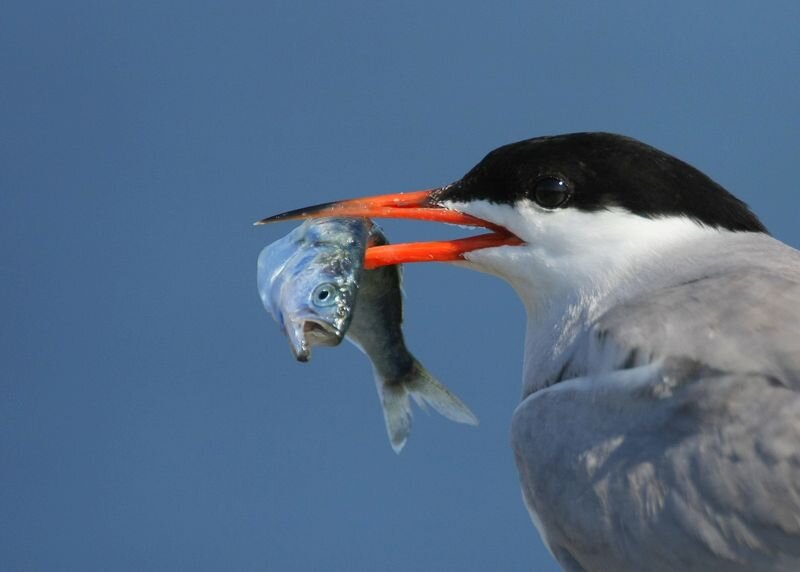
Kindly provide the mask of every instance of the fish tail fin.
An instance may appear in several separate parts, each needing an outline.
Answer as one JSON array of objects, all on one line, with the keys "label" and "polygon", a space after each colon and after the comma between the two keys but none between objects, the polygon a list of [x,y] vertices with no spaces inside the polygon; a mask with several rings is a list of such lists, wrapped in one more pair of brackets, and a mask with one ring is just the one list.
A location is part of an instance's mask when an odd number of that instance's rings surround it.
[{"label": "fish tail fin", "polygon": [[394,451],[399,454],[406,442],[411,427],[412,415],[408,394],[404,386],[385,383],[382,378],[376,378],[379,396],[383,411],[385,424],[390,443]]},{"label": "fish tail fin", "polygon": [[379,395],[383,409],[386,427],[391,445],[395,452],[399,453],[405,444],[411,428],[412,414],[409,395],[424,409],[426,404],[445,417],[453,421],[477,426],[478,420],[466,404],[432,376],[420,363],[415,360],[412,370],[402,383],[390,383],[376,375]]}]

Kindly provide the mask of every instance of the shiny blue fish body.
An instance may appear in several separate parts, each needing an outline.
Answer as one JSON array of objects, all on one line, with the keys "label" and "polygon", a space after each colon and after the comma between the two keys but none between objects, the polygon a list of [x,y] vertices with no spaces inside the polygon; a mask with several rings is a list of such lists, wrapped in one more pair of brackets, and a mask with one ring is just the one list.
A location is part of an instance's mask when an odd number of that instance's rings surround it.
[{"label": "shiny blue fish body", "polygon": [[398,453],[407,441],[412,419],[409,396],[420,404],[427,403],[447,418],[462,423],[477,424],[477,420],[468,407],[430,374],[407,349],[402,332],[402,300],[400,266],[386,266],[373,270],[363,270],[363,259],[367,246],[389,244],[377,225],[366,219],[325,218],[306,221],[286,236],[265,248],[258,258],[258,287],[264,306],[282,327],[297,360],[308,361],[311,347],[317,345],[337,346],[345,336],[368,356],[372,364],[387,431],[392,446]]},{"label": "shiny blue fish body", "polygon": [[257,281],[260,295],[266,309],[280,325],[287,336],[293,355],[300,361],[308,361],[312,347],[317,345],[334,346],[341,342],[352,319],[371,222],[366,219],[328,218],[305,222],[286,236],[264,248],[259,256]]}]

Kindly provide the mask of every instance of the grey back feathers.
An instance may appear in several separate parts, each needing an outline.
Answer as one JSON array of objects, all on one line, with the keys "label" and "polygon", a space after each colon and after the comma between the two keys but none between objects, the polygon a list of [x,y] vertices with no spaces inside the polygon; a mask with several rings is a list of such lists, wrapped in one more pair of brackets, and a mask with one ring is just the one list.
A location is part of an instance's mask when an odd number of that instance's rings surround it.
[{"label": "grey back feathers", "polygon": [[[695,570],[699,571],[800,570],[800,276],[800,253],[763,234],[744,233],[692,247],[692,252],[675,253],[682,261],[660,260],[667,268],[653,288],[642,288],[640,295],[605,312],[587,331],[556,384],[527,396],[514,414],[512,435],[524,496],[546,542],[565,570]],[[590,354],[610,356],[600,372],[589,368]]]}]

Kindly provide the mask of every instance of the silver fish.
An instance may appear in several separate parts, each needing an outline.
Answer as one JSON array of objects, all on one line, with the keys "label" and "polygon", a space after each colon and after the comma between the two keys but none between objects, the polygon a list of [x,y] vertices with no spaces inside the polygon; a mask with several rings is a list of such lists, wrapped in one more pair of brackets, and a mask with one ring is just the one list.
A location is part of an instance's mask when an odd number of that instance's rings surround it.
[{"label": "silver fish", "polygon": [[280,325],[288,338],[290,347],[296,359],[303,362],[310,358],[311,347],[318,345],[335,346],[341,342],[352,318],[371,222],[366,219],[325,218],[304,223],[279,240],[264,248],[258,258],[257,284],[262,301],[266,309]]},{"label": "silver fish", "polygon": [[[411,426],[412,415],[409,399],[410,395],[422,408],[426,403],[445,417],[457,422],[477,425],[478,419],[463,402],[433,377],[407,349],[401,328],[403,317],[401,281],[401,269],[397,264],[364,271],[359,285],[358,300],[354,315],[346,337],[367,355],[372,363],[377,390],[383,410],[386,429],[393,449],[398,453],[405,445]],[[389,244],[378,226],[373,225],[369,238],[369,246],[376,246]]]},{"label": "silver fish", "polygon": [[367,246],[389,244],[379,228],[366,219],[329,218],[309,220],[282,239],[265,248],[258,259],[258,286],[265,307],[282,326],[298,360],[308,360],[310,345],[337,345],[344,335],[367,355],[371,362],[389,439],[394,451],[399,452],[405,444],[410,431],[412,417],[409,395],[422,407],[426,403],[448,419],[474,425],[478,423],[477,418],[462,401],[434,378],[407,349],[402,332],[402,299],[400,267],[387,266],[372,270],[363,270],[363,258]]}]

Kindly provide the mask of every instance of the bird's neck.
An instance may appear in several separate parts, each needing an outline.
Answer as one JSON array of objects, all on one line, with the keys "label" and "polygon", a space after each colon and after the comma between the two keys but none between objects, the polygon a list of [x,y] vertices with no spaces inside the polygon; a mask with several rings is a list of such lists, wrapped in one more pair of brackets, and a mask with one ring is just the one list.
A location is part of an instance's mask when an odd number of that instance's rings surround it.
[{"label": "bird's neck", "polygon": [[581,355],[593,325],[610,307],[635,299],[649,291],[670,285],[687,277],[676,277],[674,268],[703,268],[703,263],[687,263],[701,248],[704,243],[719,240],[720,231],[694,225],[688,228],[677,224],[681,232],[675,232],[676,225],[654,223],[664,231],[657,237],[653,232],[644,239],[585,250],[576,250],[551,258],[533,249],[529,251],[528,270],[508,279],[522,299],[528,317],[523,370],[523,396],[548,386],[560,379],[599,372],[585,370],[590,365]]}]

